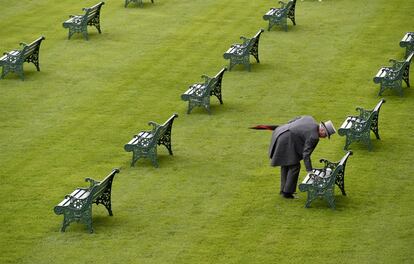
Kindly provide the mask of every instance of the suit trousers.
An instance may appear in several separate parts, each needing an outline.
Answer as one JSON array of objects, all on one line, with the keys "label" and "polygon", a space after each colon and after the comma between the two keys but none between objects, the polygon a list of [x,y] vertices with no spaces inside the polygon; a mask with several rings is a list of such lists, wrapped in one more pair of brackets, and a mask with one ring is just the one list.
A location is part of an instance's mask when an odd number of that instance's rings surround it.
[{"label": "suit trousers", "polygon": [[296,188],[301,166],[300,163],[297,164],[285,166],[281,166],[281,184],[280,191],[287,194],[292,194],[296,192]]}]

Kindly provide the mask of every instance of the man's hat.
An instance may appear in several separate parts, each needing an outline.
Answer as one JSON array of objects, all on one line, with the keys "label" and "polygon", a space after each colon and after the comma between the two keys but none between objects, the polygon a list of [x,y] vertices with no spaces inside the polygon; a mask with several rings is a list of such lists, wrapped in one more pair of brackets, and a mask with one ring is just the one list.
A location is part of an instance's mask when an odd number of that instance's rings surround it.
[{"label": "man's hat", "polygon": [[331,135],[336,133],[336,130],[332,122],[330,121],[332,120],[327,120],[329,121],[323,122],[321,120],[321,123],[325,130],[327,134],[327,135],[329,139]]}]

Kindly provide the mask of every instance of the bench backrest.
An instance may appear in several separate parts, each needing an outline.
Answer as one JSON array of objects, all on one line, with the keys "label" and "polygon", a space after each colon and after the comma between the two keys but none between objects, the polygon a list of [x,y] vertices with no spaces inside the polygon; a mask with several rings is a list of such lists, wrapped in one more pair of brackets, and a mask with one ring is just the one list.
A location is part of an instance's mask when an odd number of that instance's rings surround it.
[{"label": "bench backrest", "polygon": [[25,59],[31,55],[34,54],[38,53],[40,46],[41,42],[46,38],[43,36],[42,36],[40,37],[31,43],[30,44],[22,43],[19,44],[23,46],[22,54],[24,59]]},{"label": "bench backrest", "polygon": [[290,0],[288,4],[291,2],[292,2],[289,8],[289,11],[287,15],[289,17],[295,17],[295,12],[296,0]]},{"label": "bench backrest", "polygon": [[86,178],[86,181],[89,181],[91,185],[90,188],[90,192],[91,192],[89,199],[93,202],[100,198],[103,193],[108,190],[111,190],[113,179],[116,173],[119,173],[119,169],[114,169],[109,175],[105,177],[105,179],[99,182],[93,180],[89,178]]},{"label": "bench backrest", "polygon": [[82,19],[82,23],[88,23],[94,19],[97,18],[99,19],[100,15],[100,10],[104,2],[99,2],[99,3],[91,7],[87,8],[83,8],[83,9],[85,12],[85,13]]},{"label": "bench backrest", "polygon": [[260,29],[255,35],[254,37],[250,39],[248,45],[247,50],[250,54],[251,55],[256,56],[254,57],[258,56],[258,48],[260,37],[262,32],[264,32],[264,29]]},{"label": "bench backrest", "polygon": [[160,125],[159,125],[154,122],[149,122],[156,125],[154,128],[155,131],[153,139],[157,141],[157,144],[161,144],[160,139],[164,136],[170,136],[171,134],[171,129],[175,118],[178,117],[178,114],[174,113],[164,124]]},{"label": "bench backrest", "polygon": [[402,40],[400,42],[400,46],[403,47],[407,47],[405,46],[414,44],[414,32],[407,32],[404,36]]},{"label": "bench backrest", "polygon": [[223,77],[224,73],[227,69],[228,68],[224,67],[213,77],[211,78],[205,75],[201,76],[205,78],[205,82],[206,92],[208,92],[210,96],[214,90],[221,87]]},{"label": "bench backrest", "polygon": [[283,9],[285,10],[286,14],[290,14],[289,13],[292,9],[292,7],[294,12],[295,3],[296,5],[296,0],[291,0],[289,1],[288,1],[286,5],[285,5]]},{"label": "bench backrest", "polygon": [[[352,151],[348,151],[338,163],[334,167],[333,171],[328,181],[324,182],[323,185],[318,186],[321,188],[324,188],[333,187],[335,184],[337,178],[341,175],[343,176],[345,172],[346,163],[348,159],[349,156],[353,154]],[[315,184],[321,184],[316,181]]]},{"label": "bench backrest", "polygon": [[402,74],[406,69],[407,67],[409,68],[411,61],[414,55],[414,52],[411,52],[404,61],[400,61],[392,60],[394,62],[393,69],[393,70],[397,71]]},{"label": "bench backrest", "polygon": [[372,110],[366,110],[362,108],[358,107],[356,108],[360,113],[359,115],[361,119],[365,120],[370,123],[371,123],[372,119],[378,118],[377,117],[378,115],[382,104],[386,102],[385,99],[381,99],[377,104]]},{"label": "bench backrest", "polygon": [[19,53],[15,53],[15,55],[10,54],[6,57],[6,61],[9,61],[10,63],[17,64],[22,64],[26,59],[32,55],[40,53],[39,52],[40,44],[45,38],[46,37],[42,36],[40,37],[29,44],[22,42],[19,44],[23,47],[22,48]]}]

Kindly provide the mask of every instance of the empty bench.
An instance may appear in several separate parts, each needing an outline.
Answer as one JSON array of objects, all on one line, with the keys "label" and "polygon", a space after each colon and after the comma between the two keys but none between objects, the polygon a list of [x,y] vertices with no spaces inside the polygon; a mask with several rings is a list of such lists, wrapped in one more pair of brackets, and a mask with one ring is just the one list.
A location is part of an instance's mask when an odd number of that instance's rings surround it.
[{"label": "empty bench", "polygon": [[400,47],[405,48],[406,48],[405,57],[408,57],[413,51],[414,53],[414,32],[407,32],[402,39],[399,44],[400,44]]},{"label": "empty bench", "polygon": [[64,217],[61,232],[65,232],[66,227],[74,221],[84,223],[87,227],[90,233],[93,233],[92,220],[92,204],[94,203],[98,205],[103,204],[106,208],[110,216],[113,216],[111,205],[111,196],[112,184],[115,174],[119,173],[119,169],[115,169],[106,177],[101,181],[96,181],[90,178],[86,178],[85,181],[89,182],[90,186],[86,188],[78,188],[70,194],[65,196],[64,200],[54,207],[54,212],[58,215],[63,214]]},{"label": "empty bench", "polygon": [[348,116],[341,126],[338,130],[338,134],[341,136],[346,136],[346,140],[344,148],[346,151],[352,142],[362,142],[367,145],[370,151],[372,150],[372,145],[370,135],[370,131],[373,131],[377,139],[380,139],[378,126],[379,112],[382,105],[386,101],[382,98],[375,107],[371,110],[365,110],[364,108],[358,107],[356,109],[360,114],[356,116]]},{"label": "empty bench", "polygon": [[95,26],[101,35],[100,22],[100,11],[102,6],[105,2],[101,2],[91,7],[82,9],[86,13],[82,15],[70,15],[70,19],[63,23],[63,27],[69,29],[68,38],[69,40],[73,34],[77,33],[81,33],[87,41],[89,39],[88,35],[87,26]]},{"label": "empty bench", "polygon": [[21,50],[15,50],[8,52],[4,53],[4,54],[0,59],[0,66],[2,66],[2,70],[1,79],[2,79],[10,72],[15,72],[23,81],[25,77],[23,69],[23,63],[26,62],[33,63],[36,67],[37,71],[40,71],[39,62],[39,53],[41,42],[46,38],[42,36],[29,44],[22,42],[20,44],[22,48]]},{"label": "empty bench", "polygon": [[173,114],[165,123],[161,125],[155,122],[151,121],[148,124],[153,126],[152,130],[148,131],[142,131],[135,135],[133,137],[124,147],[125,151],[129,152],[133,152],[131,166],[134,166],[137,160],[142,157],[149,158],[155,167],[158,167],[157,156],[157,145],[164,145],[168,150],[170,155],[173,155],[171,141],[171,132],[174,119],[179,116],[177,114]]},{"label": "empty bench", "polygon": [[320,169],[313,169],[312,173],[308,173],[302,182],[299,186],[299,190],[303,192],[307,192],[307,200],[305,206],[307,208],[309,208],[311,203],[317,198],[322,198],[326,200],[331,208],[335,210],[335,204],[334,193],[335,183],[340,188],[343,195],[346,195],[344,187],[344,181],[345,169],[347,161],[349,156],[352,155],[352,151],[348,151],[339,162],[331,162],[325,159],[321,159],[320,162],[324,163],[324,167]]},{"label": "empty bench", "polygon": [[[137,5],[142,7],[143,5],[143,0],[125,0],[125,8],[127,7],[129,3],[133,2]],[[155,1],[151,0],[151,3],[155,3],[153,2]]]},{"label": "empty bench", "polygon": [[250,64],[250,55],[254,56],[257,62],[260,63],[259,58],[259,41],[261,33],[265,31],[262,29],[257,32],[255,36],[250,39],[242,36],[239,38],[243,40],[243,44],[234,44],[224,53],[223,57],[230,60],[229,70],[230,72],[234,65],[239,64],[243,64],[249,72],[251,67]]},{"label": "empty bench", "polygon": [[222,84],[222,80],[224,73],[228,68],[224,67],[212,78],[206,75],[200,76],[205,79],[204,83],[196,83],[190,86],[188,90],[183,94],[181,96],[182,100],[188,101],[188,109],[187,114],[190,114],[191,110],[196,106],[200,106],[205,108],[211,115],[210,108],[210,96],[215,95],[218,99],[221,105],[222,103],[223,105],[221,89]]},{"label": "empty bench", "polygon": [[408,55],[406,59],[402,61],[397,61],[391,58],[390,62],[394,64],[392,66],[384,67],[380,68],[373,80],[375,84],[376,83],[380,83],[380,88],[379,95],[381,96],[383,92],[387,89],[396,90],[400,96],[403,96],[402,81],[406,83],[407,87],[410,87],[409,79],[410,65],[412,59],[414,55],[414,51]]},{"label": "empty bench", "polygon": [[291,0],[286,3],[282,1],[279,1],[279,2],[281,6],[278,8],[271,8],[263,17],[264,20],[269,20],[268,31],[274,26],[277,25],[281,26],[286,32],[288,29],[287,22],[287,18],[288,18],[292,21],[293,25],[296,25],[295,20],[295,12],[296,0]]}]

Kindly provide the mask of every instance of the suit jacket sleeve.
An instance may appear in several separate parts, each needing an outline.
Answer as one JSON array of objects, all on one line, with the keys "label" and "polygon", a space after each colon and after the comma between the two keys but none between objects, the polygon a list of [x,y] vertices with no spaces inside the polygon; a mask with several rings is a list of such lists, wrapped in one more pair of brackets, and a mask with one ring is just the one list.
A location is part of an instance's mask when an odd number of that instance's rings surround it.
[{"label": "suit jacket sleeve", "polygon": [[312,166],[311,159],[310,157],[313,151],[316,147],[319,141],[319,138],[308,138],[310,139],[306,140],[303,152],[303,159],[305,167],[307,172],[312,171],[313,167]]}]

